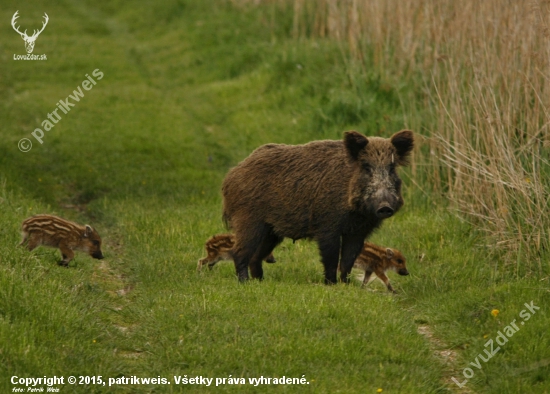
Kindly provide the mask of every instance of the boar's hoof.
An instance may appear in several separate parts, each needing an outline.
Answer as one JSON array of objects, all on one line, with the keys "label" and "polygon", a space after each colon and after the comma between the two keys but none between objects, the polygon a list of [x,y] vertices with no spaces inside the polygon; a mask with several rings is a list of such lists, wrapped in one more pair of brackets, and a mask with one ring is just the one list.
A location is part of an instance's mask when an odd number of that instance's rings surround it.
[{"label": "boar's hoof", "polygon": [[62,260],[58,262],[58,265],[67,268],[69,267],[69,263],[63,260]]},{"label": "boar's hoof", "polygon": [[383,206],[376,211],[376,216],[381,219],[389,218],[390,217],[394,214],[394,210],[391,207],[387,206]]},{"label": "boar's hoof", "polygon": [[248,275],[240,274],[238,276],[239,283],[245,283],[249,281],[249,279]]}]

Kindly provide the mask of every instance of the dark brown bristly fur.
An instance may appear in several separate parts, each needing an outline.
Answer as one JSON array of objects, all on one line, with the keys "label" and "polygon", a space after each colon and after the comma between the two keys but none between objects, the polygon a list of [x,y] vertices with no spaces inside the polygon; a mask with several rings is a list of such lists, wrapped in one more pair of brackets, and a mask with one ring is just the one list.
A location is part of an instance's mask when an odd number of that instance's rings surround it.
[{"label": "dark brown bristly fur", "polygon": [[22,240],[20,245],[27,243],[27,248],[31,251],[39,246],[46,246],[60,249],[63,258],[58,265],[67,266],[74,257],[74,251],[79,250],[87,253],[94,258],[102,260],[103,256],[101,249],[101,239],[97,231],[87,224],[83,226],[56,216],[41,214],[30,217],[23,221],[22,226]]},{"label": "dark brown bristly fur", "polygon": [[[197,271],[200,271],[204,265],[208,265],[208,269],[212,269],[216,263],[222,260],[233,260],[232,251],[235,244],[235,236],[232,234],[219,234],[209,238],[205,244],[205,248],[207,252],[207,256],[198,260]],[[277,262],[271,253],[265,260],[266,262],[271,263]]]},{"label": "dark brown bristly fur", "polygon": [[389,291],[396,293],[394,289],[393,289],[385,272],[392,269],[400,275],[409,275],[406,265],[406,259],[397,249],[386,248],[370,243],[366,242],[360,254],[354,263],[354,267],[365,271],[363,286],[367,285],[371,276],[373,273],[382,281],[383,281]]},{"label": "dark brown bristly fur", "polygon": [[395,169],[400,165],[405,165],[414,143],[412,131],[404,130],[393,135],[390,139],[367,137],[355,131],[345,133],[343,141],[316,141],[303,145],[268,144],[256,149],[251,155],[229,171],[223,183],[223,218],[229,228],[235,231],[236,241],[233,252],[237,275],[241,281],[248,279],[248,268],[254,278],[263,279],[262,260],[286,237],[293,239],[310,238],[317,241],[325,271],[325,283],[335,283],[338,266],[340,267],[342,281],[349,282],[348,276],[366,238],[388,217],[398,211],[403,204],[400,190],[401,182]]}]

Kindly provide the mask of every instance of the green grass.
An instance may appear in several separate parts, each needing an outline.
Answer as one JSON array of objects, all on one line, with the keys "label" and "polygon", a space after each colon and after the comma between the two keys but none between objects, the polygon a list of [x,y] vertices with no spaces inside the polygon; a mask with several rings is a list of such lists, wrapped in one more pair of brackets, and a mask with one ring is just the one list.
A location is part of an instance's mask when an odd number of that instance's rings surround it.
[{"label": "green grass", "polygon": [[[131,6],[116,2],[65,2],[30,7],[9,1],[0,13],[5,21],[19,8],[22,25],[36,23],[46,11],[51,22],[37,41],[35,54],[47,53],[47,62],[12,61],[12,53],[24,53],[23,42],[8,24],[3,27],[0,87],[2,94],[0,141],[0,218],[0,386],[3,392],[12,392],[11,377],[102,375],[104,379],[128,376],[169,378],[171,385],[67,386],[69,392],[335,392],[443,392],[457,388],[446,384],[451,375],[462,381],[461,372],[484,348],[484,334],[493,339],[531,300],[542,308],[475,376],[466,387],[479,392],[548,392],[550,388],[548,358],[548,278],[515,278],[506,261],[490,259],[481,239],[465,224],[448,212],[442,199],[421,195],[404,172],[406,207],[373,236],[373,242],[398,248],[408,257],[409,277],[390,276],[399,296],[390,296],[378,281],[361,290],[360,284],[325,286],[315,244],[304,241],[285,242],[274,251],[279,262],[265,267],[265,281],[237,284],[232,263],[220,263],[211,271],[196,273],[196,262],[203,254],[204,240],[222,231],[220,186],[226,171],[260,145],[269,142],[299,143],[322,138],[338,138],[350,127],[371,135],[388,135],[405,126],[398,88],[386,84],[375,75],[350,79],[336,44],[319,41],[295,41],[290,38],[291,15],[278,9],[237,10],[220,0],[215,6],[192,1],[146,2]],[[96,226],[103,237],[105,260],[99,262],[79,253],[69,269],[57,267],[58,251],[42,248],[30,253],[18,247],[20,221],[34,213],[51,213]],[[25,154],[17,150],[17,140],[29,136],[39,123],[97,67],[106,75],[62,120]],[[297,386],[176,386],[172,376],[219,378],[305,377],[310,384]],[[434,345],[416,331],[419,325],[430,325],[434,335],[454,350],[458,356],[451,369],[433,355]],[[273,14],[278,18],[277,28],[270,28]],[[496,319],[490,314],[492,308],[501,311]]]}]

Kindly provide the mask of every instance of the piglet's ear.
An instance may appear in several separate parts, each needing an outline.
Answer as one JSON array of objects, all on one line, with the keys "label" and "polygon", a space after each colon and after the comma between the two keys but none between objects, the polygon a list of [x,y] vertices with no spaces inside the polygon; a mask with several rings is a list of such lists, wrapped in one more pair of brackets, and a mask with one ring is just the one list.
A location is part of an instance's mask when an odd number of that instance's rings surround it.
[{"label": "piglet's ear", "polygon": [[387,258],[391,259],[392,257],[393,259],[394,254],[393,250],[389,248],[387,248],[386,251]]},{"label": "piglet's ear", "polygon": [[87,224],[86,223],[85,228],[84,237],[88,237],[92,234],[93,230],[91,226]]},{"label": "piglet's ear", "polygon": [[349,131],[344,134],[344,142],[346,149],[351,157],[354,159],[357,159],[360,151],[366,147],[368,143],[368,139],[363,135],[355,131]]},{"label": "piglet's ear", "polygon": [[408,157],[414,146],[414,141],[413,132],[409,130],[403,130],[396,133],[391,137],[391,143],[395,148],[397,152],[397,164],[402,165],[408,165]]}]

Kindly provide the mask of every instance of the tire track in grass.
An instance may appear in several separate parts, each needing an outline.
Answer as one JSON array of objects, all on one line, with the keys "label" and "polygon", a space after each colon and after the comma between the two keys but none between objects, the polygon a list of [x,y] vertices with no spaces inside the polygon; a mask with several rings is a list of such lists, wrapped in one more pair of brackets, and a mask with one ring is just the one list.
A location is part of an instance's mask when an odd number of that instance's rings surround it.
[{"label": "tire track in grass", "polygon": [[475,393],[469,387],[465,386],[461,388],[457,385],[456,385],[452,379],[454,376],[458,381],[462,376],[461,372],[456,365],[459,357],[457,352],[449,347],[445,342],[435,336],[429,325],[425,324],[419,324],[416,331],[421,335],[425,337],[434,356],[444,367],[444,375],[442,378],[443,383],[453,392],[457,393],[466,394]]},{"label": "tire track in grass", "polygon": [[107,15],[95,8],[91,8],[81,1],[70,1],[71,9],[76,12],[80,17],[88,19],[90,21],[104,26],[110,34],[115,45],[120,48],[121,52],[124,53],[128,61],[141,77],[147,86],[152,84],[150,71],[143,62],[139,51],[140,43],[131,33],[127,25]]},{"label": "tire track in grass", "polygon": [[[470,394],[475,392],[465,386],[461,388],[456,385],[452,379],[454,377],[458,380],[462,377],[462,373],[456,366],[459,356],[457,352],[449,347],[445,342],[435,336],[429,325],[421,322],[417,327],[417,332],[427,340],[431,351],[434,356],[444,367],[444,374],[442,378],[443,384],[452,392],[463,394]],[[358,273],[355,278],[362,283],[364,278],[364,273]],[[370,291],[375,291],[371,286]]]},{"label": "tire track in grass", "polygon": [[[122,312],[135,302],[132,294],[135,286],[129,275],[125,270],[129,265],[124,261],[124,255],[123,236],[117,235],[114,229],[111,234],[107,233],[104,239],[104,243],[111,256],[95,266],[92,278],[103,285],[112,302],[111,310],[106,313],[107,322],[122,339],[115,341],[114,354],[133,366],[143,358],[145,352],[134,348],[131,343],[132,334],[139,325],[139,321],[133,321],[132,317]],[[128,64],[140,75],[143,82],[147,85],[151,85],[150,71],[141,60],[138,49],[141,44],[130,31],[126,24],[102,12],[98,9],[89,7],[85,2],[77,1],[69,2],[72,11],[81,18],[105,27],[113,39],[114,46],[119,48],[125,54]]]},{"label": "tire track in grass", "polygon": [[[135,283],[130,279],[130,275],[124,271],[125,263],[123,258],[124,254],[124,249],[120,236],[107,234],[104,242],[112,257],[101,261],[94,269],[92,279],[102,283],[111,301],[111,307],[107,314],[107,321],[124,339],[130,339],[132,333],[139,324],[121,312],[134,303],[132,293],[135,287]],[[135,360],[139,359],[143,356],[143,352],[134,349],[128,350],[129,345],[123,341],[117,343],[114,349],[115,355],[126,360]],[[126,349],[120,349],[122,347]]]}]

